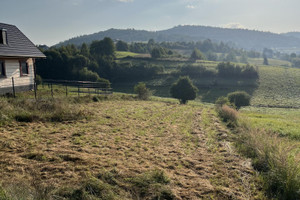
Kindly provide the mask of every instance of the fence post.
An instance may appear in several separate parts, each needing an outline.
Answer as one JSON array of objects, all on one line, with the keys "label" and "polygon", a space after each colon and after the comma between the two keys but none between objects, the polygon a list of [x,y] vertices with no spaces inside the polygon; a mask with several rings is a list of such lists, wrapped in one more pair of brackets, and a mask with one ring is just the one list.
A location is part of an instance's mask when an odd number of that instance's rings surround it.
[{"label": "fence post", "polygon": [[12,86],[14,99],[16,97],[15,94],[15,88],[14,81],[14,77],[12,77]]}]

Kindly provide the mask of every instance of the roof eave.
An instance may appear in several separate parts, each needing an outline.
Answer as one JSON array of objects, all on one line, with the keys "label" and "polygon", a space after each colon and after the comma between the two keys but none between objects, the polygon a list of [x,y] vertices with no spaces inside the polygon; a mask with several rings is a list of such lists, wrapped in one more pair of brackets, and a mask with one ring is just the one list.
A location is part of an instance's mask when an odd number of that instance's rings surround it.
[{"label": "roof eave", "polygon": [[38,55],[0,55],[0,57],[5,58],[46,58],[46,56],[44,55],[36,56]]}]

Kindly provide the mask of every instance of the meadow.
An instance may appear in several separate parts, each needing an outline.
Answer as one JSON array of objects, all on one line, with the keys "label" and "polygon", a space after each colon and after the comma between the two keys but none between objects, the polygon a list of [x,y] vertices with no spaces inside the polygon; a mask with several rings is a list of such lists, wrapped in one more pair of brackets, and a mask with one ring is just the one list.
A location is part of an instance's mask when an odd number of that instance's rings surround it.
[{"label": "meadow", "polygon": [[[250,64],[254,65],[259,75],[259,79],[237,79],[217,77],[191,77],[192,81],[199,88],[198,99],[203,102],[214,103],[217,98],[221,96],[225,96],[229,93],[234,91],[241,90],[248,92],[252,96],[251,103],[252,106],[261,107],[272,107],[295,108],[300,108],[300,69],[298,68],[285,67],[286,63],[270,59],[270,63],[275,65],[262,65],[260,61],[254,62],[253,60],[249,60]],[[186,59],[181,59],[181,61],[170,59],[157,59],[159,60],[149,59],[143,60],[143,58],[135,59],[125,58],[118,61],[121,62],[126,61],[135,64],[145,62],[151,64],[163,66],[164,70],[163,73],[149,79],[142,79],[135,81],[128,81],[112,83],[113,90],[121,92],[133,93],[133,86],[140,81],[145,82],[147,86],[154,91],[154,95],[164,97],[170,97],[169,91],[171,86],[177,79],[181,75],[178,72],[182,66],[187,65],[196,66],[203,66],[210,70],[215,71],[219,62],[197,60],[199,61],[193,62]],[[242,66],[246,65],[241,63],[234,63]]]},{"label": "meadow", "polygon": [[[257,179],[249,161],[241,157],[234,151],[230,137],[230,132],[219,120],[212,106],[193,102],[187,105],[179,105],[177,101],[155,97],[150,101],[137,101],[134,95],[118,94],[106,96],[57,97],[42,104],[47,100],[21,100],[27,104],[32,103],[32,108],[53,103],[52,107],[59,107],[61,111],[59,120],[53,120],[51,112],[39,118],[33,118],[29,121],[17,117],[20,109],[18,102],[22,99],[1,99],[1,104],[16,108],[9,111],[11,116],[1,110],[2,120],[10,120],[9,123],[3,123],[0,129],[0,171],[1,177],[0,198],[5,199],[232,199],[264,199]],[[43,114],[34,109],[30,110],[25,108],[28,117]],[[81,113],[79,117],[76,113]]]},{"label": "meadow", "polygon": [[241,114],[241,117],[246,118],[248,122],[252,128],[262,129],[266,129],[274,133],[279,135],[281,137],[287,137],[291,139],[300,140],[300,109],[278,108],[255,107],[246,107],[240,110]]}]

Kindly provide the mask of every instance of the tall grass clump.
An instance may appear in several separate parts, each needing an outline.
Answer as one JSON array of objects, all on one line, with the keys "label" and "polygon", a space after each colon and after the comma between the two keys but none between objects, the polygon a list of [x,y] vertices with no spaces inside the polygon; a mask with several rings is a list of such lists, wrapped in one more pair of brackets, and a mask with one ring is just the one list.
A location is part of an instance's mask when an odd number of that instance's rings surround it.
[{"label": "tall grass clump", "polygon": [[243,119],[238,117],[238,111],[226,105],[226,99],[220,99],[219,104],[216,104],[216,110],[220,118],[230,126],[234,128],[233,130],[237,133],[237,140],[236,144],[240,152],[244,155],[252,159],[252,164],[254,169],[260,172],[264,184],[263,186],[266,192],[271,198],[289,200],[300,199],[300,145],[299,141],[292,141],[287,138],[279,137],[276,133],[267,131],[263,129],[250,128],[249,122],[245,118]]},{"label": "tall grass clump", "polygon": [[221,118],[223,122],[226,122],[229,127],[233,127],[237,125],[238,115],[238,111],[233,108],[228,106],[229,105],[223,104],[225,105],[216,105],[216,110],[220,118]]},{"label": "tall grass clump", "polygon": [[0,125],[10,121],[11,119],[11,115],[13,108],[8,102],[6,98],[0,98]]},{"label": "tall grass clump", "polygon": [[254,129],[250,129],[246,127],[241,127],[238,131],[243,134],[239,135],[240,140],[238,146],[240,151],[245,155],[252,158],[254,168],[260,172],[264,183],[264,187],[268,195],[273,198],[280,199],[300,199],[300,164],[299,143],[290,141],[290,140],[283,138],[277,136],[264,130]]},{"label": "tall grass clump", "polygon": [[9,122],[13,120],[20,122],[46,121],[55,121],[57,122],[75,120],[85,118],[87,117],[87,113],[83,110],[76,106],[74,102],[70,101],[67,99],[40,99],[36,100],[32,99],[12,99],[0,98],[0,124],[4,124]]},{"label": "tall grass clump", "polygon": [[162,199],[171,200],[175,198],[175,196],[172,192],[167,186],[170,182],[169,178],[166,175],[163,171],[159,170],[153,170],[140,175],[135,177],[131,179],[132,189],[133,192],[136,197],[136,199]]}]

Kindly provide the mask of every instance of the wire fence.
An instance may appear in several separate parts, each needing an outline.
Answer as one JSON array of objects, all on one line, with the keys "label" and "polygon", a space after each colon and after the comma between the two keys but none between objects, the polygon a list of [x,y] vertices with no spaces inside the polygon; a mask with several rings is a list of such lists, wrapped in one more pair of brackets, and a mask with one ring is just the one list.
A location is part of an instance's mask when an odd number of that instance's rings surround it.
[{"label": "wire fence", "polygon": [[[108,95],[113,93],[112,88],[110,88],[109,84],[105,82],[99,82],[83,81],[65,80],[61,80],[43,79],[42,83],[40,84],[43,88],[48,87],[52,97],[54,97],[54,87],[60,86],[60,89],[62,89],[65,91],[65,95],[67,96],[75,93],[79,96],[84,93],[87,94],[93,94],[102,95],[100,94]],[[16,98],[16,92],[28,90],[32,90],[33,88],[35,97],[36,99],[37,95],[37,91],[39,91],[37,86],[36,83],[29,85],[19,84],[18,79],[14,79],[14,77],[13,77],[9,80],[4,81],[6,82],[1,84],[0,88],[0,92],[3,94],[12,94],[14,98],[15,96]]]},{"label": "wire fence", "polygon": [[102,94],[109,95],[107,94],[112,94],[112,90],[106,82],[98,82],[82,81],[60,80],[44,79],[42,83],[42,86],[46,85],[50,88],[51,92],[51,94],[52,98],[54,94],[53,89],[53,85],[59,85],[64,87],[66,96],[67,96],[71,93],[76,93],[79,97],[81,93],[90,94],[98,94],[98,95]]}]

